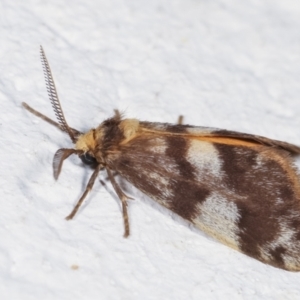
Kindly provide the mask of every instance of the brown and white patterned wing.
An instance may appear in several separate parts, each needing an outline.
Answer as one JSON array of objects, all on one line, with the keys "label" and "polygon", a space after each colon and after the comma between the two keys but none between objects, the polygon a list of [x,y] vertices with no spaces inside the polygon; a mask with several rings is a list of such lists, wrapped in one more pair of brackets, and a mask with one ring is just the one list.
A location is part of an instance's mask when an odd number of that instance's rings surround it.
[{"label": "brown and white patterned wing", "polygon": [[227,139],[221,139],[217,142],[209,142],[198,137],[191,137],[171,135],[162,136],[149,133],[138,136],[122,146],[119,150],[110,154],[107,159],[109,168],[116,170],[126,179],[143,192],[156,201],[197,226],[220,241],[250,256],[275,266],[292,270],[300,269],[300,209],[299,200],[300,196],[299,178],[285,151],[279,150],[255,143],[245,143],[243,139],[239,144],[235,138],[233,144]]}]

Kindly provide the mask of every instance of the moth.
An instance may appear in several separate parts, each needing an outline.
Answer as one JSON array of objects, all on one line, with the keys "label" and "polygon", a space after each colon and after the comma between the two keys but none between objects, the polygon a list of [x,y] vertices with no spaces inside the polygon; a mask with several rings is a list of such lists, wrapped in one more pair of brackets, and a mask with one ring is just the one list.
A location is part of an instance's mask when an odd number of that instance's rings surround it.
[{"label": "moth", "polygon": [[93,186],[99,172],[105,170],[112,185],[121,202],[126,237],[130,235],[127,207],[129,197],[123,191],[115,179],[116,173],[161,205],[187,220],[206,233],[222,243],[264,263],[290,271],[300,271],[300,180],[291,156],[300,153],[300,147],[284,142],[256,135],[205,127],[198,127],[180,124],[155,123],[123,118],[116,110],[114,116],[105,120],[97,127],[83,133],[69,126],[66,121],[62,110],[48,62],[41,46],[41,55],[49,98],[57,118],[58,123],[33,109],[28,104],[23,103],[24,107],[32,113],[50,123],[68,134],[75,147],[59,149],[55,154],[53,162],[54,178],[58,178],[62,168],[63,161],[73,154],[78,155],[82,162],[93,167],[93,172],[83,194],[72,211],[65,219],[69,220],[74,217],[86,196]]}]

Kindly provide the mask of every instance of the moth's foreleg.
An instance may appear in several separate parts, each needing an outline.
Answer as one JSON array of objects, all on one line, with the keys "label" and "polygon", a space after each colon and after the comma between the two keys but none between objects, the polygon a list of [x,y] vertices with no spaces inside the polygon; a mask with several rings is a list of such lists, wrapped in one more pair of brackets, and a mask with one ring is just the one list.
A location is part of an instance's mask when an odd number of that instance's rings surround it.
[{"label": "moth's foreleg", "polygon": [[128,237],[130,233],[129,221],[127,209],[127,200],[130,199],[127,195],[126,196],[115,180],[114,176],[111,171],[107,168],[107,172],[110,182],[111,180],[112,185],[120,200],[121,200],[122,206],[123,217],[125,230],[124,235],[124,237]]},{"label": "moth's foreleg", "polygon": [[88,193],[92,188],[99,172],[103,167],[103,166],[99,164],[96,168],[91,177],[83,194],[72,211],[66,218],[67,220],[71,220],[74,217],[82,203]]}]

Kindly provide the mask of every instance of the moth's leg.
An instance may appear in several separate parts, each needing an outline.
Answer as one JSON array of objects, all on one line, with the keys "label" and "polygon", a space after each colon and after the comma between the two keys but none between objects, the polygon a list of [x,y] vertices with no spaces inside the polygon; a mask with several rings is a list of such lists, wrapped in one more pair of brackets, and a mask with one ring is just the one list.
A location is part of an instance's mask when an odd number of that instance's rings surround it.
[{"label": "moth's leg", "polygon": [[66,218],[67,220],[71,220],[74,217],[82,203],[88,193],[92,188],[100,170],[103,169],[103,166],[99,164],[96,168],[89,180],[89,181],[85,190],[83,194],[72,211]]},{"label": "moth's leg", "polygon": [[114,177],[110,169],[106,168],[109,179],[111,181],[112,185],[120,200],[121,200],[122,206],[123,217],[125,230],[124,235],[124,237],[128,237],[130,233],[129,222],[128,214],[127,209],[127,200],[130,199],[127,195],[124,194],[124,193],[119,186]]},{"label": "moth's leg", "polygon": [[[100,182],[104,187],[105,185],[105,181],[109,180],[109,177],[107,176],[103,179],[105,180],[100,180]],[[114,177],[120,174],[117,173],[119,172],[115,172],[111,174],[113,175],[112,176]]]},{"label": "moth's leg", "polygon": [[178,125],[182,125],[183,123],[183,118],[185,118],[181,115],[179,115],[177,123]]}]

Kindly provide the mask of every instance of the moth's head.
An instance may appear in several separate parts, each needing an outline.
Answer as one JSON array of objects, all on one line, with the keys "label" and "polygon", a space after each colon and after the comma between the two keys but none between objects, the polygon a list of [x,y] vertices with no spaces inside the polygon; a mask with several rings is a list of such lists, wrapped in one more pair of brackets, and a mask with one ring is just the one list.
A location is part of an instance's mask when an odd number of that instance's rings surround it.
[{"label": "moth's head", "polygon": [[92,129],[87,132],[82,134],[78,130],[78,135],[74,136],[74,141],[75,145],[74,149],[68,149],[64,148],[57,150],[54,156],[53,163],[53,170],[54,178],[57,179],[61,171],[62,167],[63,161],[73,154],[77,154],[84,164],[88,165],[94,168],[101,163],[101,158],[97,154],[98,161],[96,158],[96,152],[99,147],[100,141],[102,134],[102,130],[96,129]]},{"label": "moth's head", "polygon": [[75,149],[81,153],[83,153],[78,155],[81,158],[82,162],[88,165],[93,166],[98,164],[96,158],[95,159],[96,150],[97,152],[96,147],[99,146],[99,141],[101,137],[102,132],[99,130],[92,129],[87,132],[86,133],[79,136],[75,144]]}]

